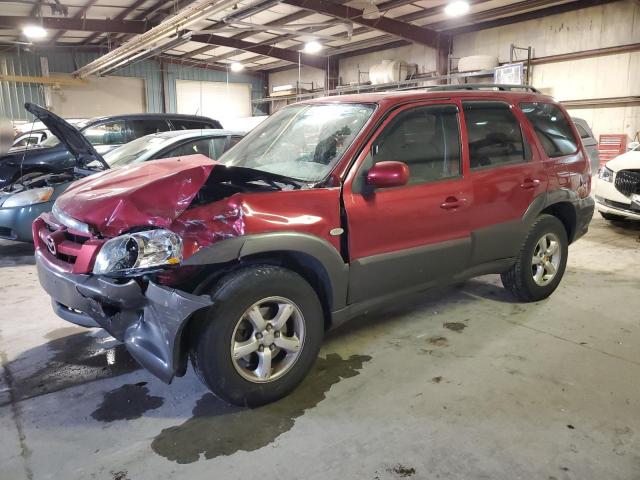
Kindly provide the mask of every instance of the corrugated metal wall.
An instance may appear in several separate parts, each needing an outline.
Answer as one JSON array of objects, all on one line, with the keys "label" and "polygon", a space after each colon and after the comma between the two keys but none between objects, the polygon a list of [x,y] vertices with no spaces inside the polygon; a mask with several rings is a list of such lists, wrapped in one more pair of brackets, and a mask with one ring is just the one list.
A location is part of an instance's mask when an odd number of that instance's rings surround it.
[{"label": "corrugated metal wall", "polygon": [[[24,110],[23,106],[25,102],[44,103],[44,98],[42,86],[34,84],[9,82],[0,81],[0,117],[12,119],[26,119],[29,114]],[[38,57],[32,55],[17,52],[10,54],[0,54],[0,74],[7,75],[14,75],[27,76],[40,75],[40,66]]]},{"label": "corrugated metal wall", "polygon": [[[70,73],[100,56],[97,52],[87,52],[57,51],[53,53],[42,53],[36,54],[24,51],[13,53],[0,53],[0,74],[41,76],[40,56],[47,56],[50,73]],[[26,101],[43,104],[44,99],[41,85],[9,82],[0,82],[0,116],[14,120],[30,120],[30,116],[22,107]],[[141,78],[145,80],[147,112],[162,112],[163,106],[162,84],[163,80],[160,62],[153,60],[147,60],[119,70],[116,75]],[[227,80],[226,72],[223,72],[173,64],[164,64],[167,71],[167,84],[168,112],[176,112],[175,79],[223,82]],[[252,98],[261,98],[263,86],[261,79],[251,75],[230,73],[228,81],[236,83],[251,83]],[[255,115],[264,114],[259,110],[255,110]]]}]

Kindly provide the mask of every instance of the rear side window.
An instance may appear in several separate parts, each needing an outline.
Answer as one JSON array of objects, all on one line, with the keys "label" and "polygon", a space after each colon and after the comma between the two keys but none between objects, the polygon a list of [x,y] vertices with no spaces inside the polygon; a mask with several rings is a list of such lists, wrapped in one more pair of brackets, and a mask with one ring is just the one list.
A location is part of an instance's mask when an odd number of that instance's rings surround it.
[{"label": "rear side window", "polygon": [[132,132],[134,138],[139,138],[146,135],[153,134],[170,130],[170,127],[166,120],[159,119],[141,119],[137,120],[130,120],[129,122]]},{"label": "rear side window", "polygon": [[575,123],[575,125],[581,138],[583,139],[587,139],[592,137],[591,136],[583,126],[578,123]]},{"label": "rear side window", "polygon": [[222,127],[220,123],[216,121],[211,122],[207,121],[192,120],[172,119],[171,121],[175,130],[180,130],[203,129],[221,129]]},{"label": "rear side window", "polygon": [[116,121],[112,122],[107,122],[102,124],[94,125],[88,127],[82,131],[83,135],[87,138],[92,145],[118,145],[127,143],[129,141],[127,129],[124,121]]},{"label": "rear side window", "polygon": [[521,103],[520,107],[523,112],[531,123],[537,136],[540,141],[547,156],[552,158],[572,154],[577,151],[577,141],[573,133],[569,123],[561,110],[555,105],[548,103]]},{"label": "rear side window", "polygon": [[521,127],[507,104],[499,102],[470,101],[472,102],[463,102],[464,113],[468,135],[471,169],[500,166],[525,162],[528,158],[528,151],[524,142]]},{"label": "rear side window", "polygon": [[458,118],[458,108],[452,105],[443,105],[412,108],[397,115],[381,134],[376,141],[372,149],[373,164],[383,161],[399,161],[407,164],[410,172],[409,184],[420,184],[460,176],[460,140]]}]

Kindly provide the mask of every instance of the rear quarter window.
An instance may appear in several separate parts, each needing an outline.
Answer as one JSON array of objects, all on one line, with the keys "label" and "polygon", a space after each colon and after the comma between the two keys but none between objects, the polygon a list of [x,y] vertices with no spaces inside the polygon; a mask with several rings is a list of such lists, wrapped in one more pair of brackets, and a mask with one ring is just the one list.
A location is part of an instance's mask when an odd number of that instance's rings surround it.
[{"label": "rear quarter window", "polygon": [[574,135],[569,122],[562,111],[556,105],[549,103],[535,102],[537,103],[521,103],[520,107],[523,112],[533,127],[536,135],[540,141],[545,152],[548,157],[554,158],[572,154],[576,152],[578,147],[578,142]]}]

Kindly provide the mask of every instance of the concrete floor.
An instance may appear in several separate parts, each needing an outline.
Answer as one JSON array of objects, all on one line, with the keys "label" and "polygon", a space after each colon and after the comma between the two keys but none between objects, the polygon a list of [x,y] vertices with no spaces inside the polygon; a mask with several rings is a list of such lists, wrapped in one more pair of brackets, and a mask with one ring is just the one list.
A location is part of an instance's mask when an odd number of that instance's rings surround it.
[{"label": "concrete floor", "polygon": [[100,332],[73,327],[53,315],[48,298],[39,287],[28,246],[0,244],[0,353],[4,370],[0,386],[0,479],[146,479],[191,478],[226,479],[261,477],[289,479],[517,479],[640,479],[640,225],[606,223],[597,216],[589,234],[570,248],[569,266],[561,286],[550,299],[536,304],[515,304],[500,286],[498,276],[481,277],[462,286],[421,294],[394,309],[357,319],[329,335],[314,371],[294,394],[278,403],[255,410],[232,408],[218,401],[198,382],[192,371],[167,387],[136,365],[123,349]]}]

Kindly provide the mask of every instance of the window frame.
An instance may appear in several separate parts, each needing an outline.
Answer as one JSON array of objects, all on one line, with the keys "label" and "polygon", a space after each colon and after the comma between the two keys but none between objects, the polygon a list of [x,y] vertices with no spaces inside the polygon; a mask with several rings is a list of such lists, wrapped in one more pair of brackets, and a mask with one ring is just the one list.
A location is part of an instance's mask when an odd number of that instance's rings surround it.
[{"label": "window frame", "polygon": [[366,177],[366,172],[375,165],[375,161],[371,166],[367,167],[367,158],[372,155],[372,151],[379,139],[393,123],[397,117],[409,111],[421,108],[438,107],[454,107],[456,115],[458,132],[459,154],[459,171],[458,175],[417,183],[408,183],[400,186],[385,188],[384,191],[388,191],[406,188],[418,188],[448,181],[458,181],[464,179],[466,168],[466,148],[464,143],[465,135],[463,131],[464,125],[462,121],[460,102],[449,98],[439,98],[432,101],[409,102],[399,105],[388,113],[384,120],[380,122],[357,156],[359,165],[353,165],[355,172],[350,182],[352,194],[368,194],[367,184],[361,180]]},{"label": "window frame", "polygon": [[[566,111],[562,108],[557,103],[549,101],[523,101],[518,103],[518,108],[522,113],[529,125],[537,143],[538,143],[540,152],[545,158],[554,160],[578,154],[580,151],[582,143],[582,138],[576,127],[571,126],[575,124],[568,115]],[[533,123],[527,116],[522,107],[523,104],[538,104],[551,105],[559,110],[568,126],[573,136],[573,138],[576,148],[573,152],[555,156],[548,155],[541,140],[536,132],[536,129]]]},{"label": "window frame", "polygon": [[[520,165],[525,165],[532,162],[534,158],[530,142],[527,138],[523,122],[526,118],[522,113],[522,119],[514,105],[502,99],[494,98],[475,98],[465,99],[460,101],[462,116],[464,120],[464,124],[466,141],[466,149],[468,157],[468,167],[470,173],[507,167],[512,167]],[[492,103],[504,105],[511,114],[519,126],[521,139],[522,140],[524,157],[522,161],[514,161],[492,165],[487,165],[475,167],[472,166],[472,157],[469,139],[469,129],[464,106],[470,103]]]}]

